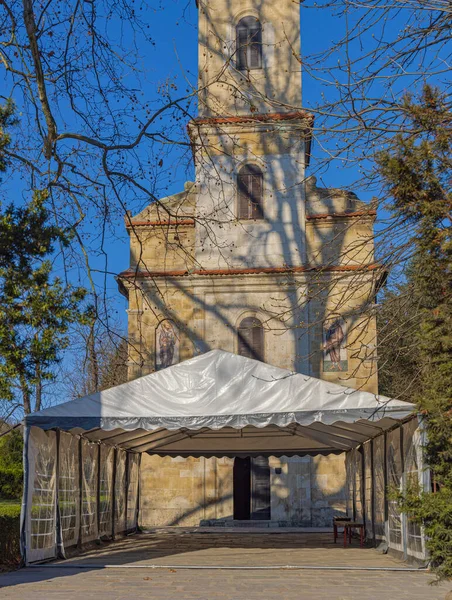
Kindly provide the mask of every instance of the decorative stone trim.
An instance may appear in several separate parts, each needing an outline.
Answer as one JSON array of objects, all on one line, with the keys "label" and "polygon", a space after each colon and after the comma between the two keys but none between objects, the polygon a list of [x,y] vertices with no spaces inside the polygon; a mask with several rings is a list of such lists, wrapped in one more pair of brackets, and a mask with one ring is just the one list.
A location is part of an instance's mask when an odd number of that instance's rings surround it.
[{"label": "decorative stone trim", "polygon": [[264,274],[276,274],[310,272],[348,272],[382,270],[382,264],[374,263],[367,265],[349,265],[327,266],[309,266],[287,267],[269,267],[243,268],[192,270],[150,271],[125,270],[117,276],[124,279],[162,277],[180,277],[192,275],[203,276],[220,276],[241,275]]},{"label": "decorative stone trim", "polygon": [[132,229],[135,227],[144,227],[146,226],[151,227],[166,226],[164,227],[191,226],[195,225],[195,219],[177,219],[175,220],[170,220],[148,221],[132,221],[126,224],[126,229]]},{"label": "decorative stone trim", "polygon": [[306,111],[296,111],[298,112],[284,113],[269,113],[249,114],[237,116],[210,117],[194,119],[189,125],[222,125],[235,124],[249,122],[271,122],[288,121],[300,119],[309,119],[309,121],[314,121],[314,115]]},{"label": "decorative stone trim", "polygon": [[340,218],[350,218],[369,217],[373,217],[377,214],[376,210],[369,210],[367,211],[361,211],[345,213],[324,213],[320,214],[306,215],[306,219],[307,221],[323,219],[335,218],[339,219]]}]

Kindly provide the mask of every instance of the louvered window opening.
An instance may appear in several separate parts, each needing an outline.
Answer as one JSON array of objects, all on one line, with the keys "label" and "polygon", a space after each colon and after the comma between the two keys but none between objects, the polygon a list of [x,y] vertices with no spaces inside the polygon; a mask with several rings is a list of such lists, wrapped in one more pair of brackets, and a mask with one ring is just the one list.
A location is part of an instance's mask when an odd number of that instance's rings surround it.
[{"label": "louvered window opening", "polygon": [[258,19],[254,17],[244,17],[238,24],[236,30],[237,57],[236,62],[237,69],[242,71],[247,70],[262,69],[262,26]]},{"label": "louvered window opening", "polygon": [[238,329],[238,353],[243,356],[262,361],[264,360],[264,332],[262,324],[257,318],[252,317],[248,317],[241,322]]},{"label": "louvered window opening", "polygon": [[264,217],[263,206],[263,175],[259,168],[253,165],[247,165],[240,170],[237,183],[238,187],[238,219],[261,219]]}]

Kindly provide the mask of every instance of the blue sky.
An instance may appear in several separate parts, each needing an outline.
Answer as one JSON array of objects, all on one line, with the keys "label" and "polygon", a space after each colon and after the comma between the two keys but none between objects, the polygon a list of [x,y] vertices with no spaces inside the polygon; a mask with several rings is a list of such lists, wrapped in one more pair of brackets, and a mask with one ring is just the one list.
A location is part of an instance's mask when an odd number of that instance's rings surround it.
[{"label": "blue sky", "polygon": [[[142,66],[145,76],[133,82],[145,98],[157,105],[161,100],[157,90],[170,78],[184,94],[187,87],[186,78],[195,85],[197,73],[197,11],[194,0],[156,0],[154,11],[147,15],[154,43],[142,44],[138,49]],[[302,55],[313,55],[329,48],[345,34],[346,21],[343,15],[326,8],[312,6],[308,1],[301,4],[301,23]],[[107,235],[104,248],[108,261],[107,267],[109,271],[120,272],[129,266],[128,238],[121,215],[118,215]],[[332,162],[321,178],[321,184],[336,187],[351,187],[361,177],[356,162],[348,169],[343,161]],[[336,93],[334,86],[320,84],[305,72],[303,76],[303,107],[310,109],[320,102],[322,92],[327,97],[334,97]],[[155,192],[160,197],[182,190],[188,172],[182,164],[178,169],[171,168],[170,176],[164,168],[160,170],[160,184]],[[126,321],[126,303],[119,293],[113,276],[107,276],[107,293],[111,301],[111,310],[124,326]],[[402,12],[393,15],[393,19],[376,28],[377,38],[382,34],[387,39],[393,39],[406,25],[406,15]],[[361,40],[350,45],[350,54],[353,60],[358,59],[377,43],[370,33]],[[92,254],[91,259],[92,265],[100,272],[96,277],[100,290],[105,282],[101,273],[105,267],[105,255]],[[95,217],[85,226],[85,233],[96,245],[99,234],[99,222]],[[397,95],[417,80],[408,74],[399,80],[394,90]],[[11,195],[19,202],[23,199],[14,177],[9,182]],[[345,59],[343,53],[329,55],[328,65],[332,66]],[[317,159],[322,159],[322,151],[318,144],[314,146],[314,166]],[[363,190],[358,193],[365,200],[369,200],[375,190]],[[122,23],[112,23],[114,34],[121,35]],[[349,25],[353,25],[360,13],[356,12],[349,17]],[[84,277],[74,270],[74,278]],[[151,162],[157,162],[158,158],[152,155]],[[376,95],[380,92],[376,82]],[[334,150],[334,139],[330,142]],[[367,157],[362,156],[363,164]]]}]

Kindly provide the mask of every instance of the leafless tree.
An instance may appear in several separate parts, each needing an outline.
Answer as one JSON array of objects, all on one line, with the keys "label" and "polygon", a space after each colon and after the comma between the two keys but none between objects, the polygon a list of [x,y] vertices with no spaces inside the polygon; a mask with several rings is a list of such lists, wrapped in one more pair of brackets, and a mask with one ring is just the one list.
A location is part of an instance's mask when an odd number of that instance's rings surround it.
[{"label": "leafless tree", "polygon": [[[74,231],[74,245],[62,254],[67,277],[82,277],[89,282],[100,325],[107,331],[114,331],[107,308],[112,300],[107,281],[118,272],[108,259],[107,247],[125,221],[130,227],[130,215],[152,202],[158,206],[163,221],[176,217],[166,203],[160,201],[177,168],[189,169],[193,147],[184,125],[196,115],[194,102],[200,91],[188,76],[181,87],[170,79],[159,85],[151,99],[146,98],[141,90],[148,75],[142,65],[153,40],[159,3],[125,0],[117,2],[66,1],[1,0],[0,5],[0,56],[3,74],[2,98],[14,98],[21,120],[8,153],[15,178],[19,172],[30,188],[49,188],[55,220]],[[360,194],[378,196],[371,208],[380,211],[374,240],[377,247],[375,290],[380,283],[382,271],[396,278],[403,277],[403,270],[412,253],[413,228],[405,222],[396,222],[386,210],[388,199],[380,195],[380,183],[372,161],[374,153],[390,141],[403,125],[402,96],[407,89],[415,90],[427,81],[440,85],[447,96],[450,92],[450,47],[451,3],[446,0],[372,0],[365,2],[346,0],[327,0],[316,3],[304,2],[302,11],[337,19],[337,39],[325,39],[324,48],[311,54],[309,47],[299,57],[306,85],[315,85],[319,91],[318,99],[306,107],[315,117],[313,129],[314,148],[311,169],[320,182],[328,183],[328,173],[347,168],[349,185]],[[306,301],[336,293],[338,310],[360,288],[361,278],[343,274],[333,281],[320,270]],[[197,222],[212,237],[220,216],[213,214]],[[374,318],[377,309],[373,297],[362,303],[363,319]],[[339,259],[346,262],[360,248],[345,248]],[[282,318],[288,309],[274,305],[274,313]],[[230,250],[213,238],[223,257]],[[91,351],[91,371],[96,372],[95,352]],[[317,327],[325,318],[325,313],[308,326]],[[191,253],[179,240],[179,253]],[[299,106],[283,106],[283,110],[301,110]],[[147,268],[139,257],[137,265]],[[221,172],[216,183],[222,184]]]}]

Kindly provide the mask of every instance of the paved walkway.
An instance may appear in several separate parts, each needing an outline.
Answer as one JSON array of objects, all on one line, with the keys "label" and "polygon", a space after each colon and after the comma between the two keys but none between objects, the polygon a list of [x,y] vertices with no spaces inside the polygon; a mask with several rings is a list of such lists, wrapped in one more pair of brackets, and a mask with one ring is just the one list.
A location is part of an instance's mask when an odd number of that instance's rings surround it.
[{"label": "paved walkway", "polygon": [[[360,549],[356,541],[346,549],[332,543],[332,534],[213,532],[200,533],[189,531],[171,530],[129,537],[61,563],[25,569],[0,576],[0,598],[7,600],[49,600],[67,598],[78,600],[121,600],[129,598],[161,600],[271,600],[368,600],[443,600],[452,585],[429,586],[432,576],[426,572],[366,570],[372,568],[406,569],[407,565],[389,556],[378,554],[374,549]],[[285,568],[266,570],[258,567],[272,567],[285,565],[309,566],[314,568],[295,570]],[[253,568],[245,570],[236,569],[244,566]],[[339,570],[350,566],[354,570]],[[151,564],[161,568],[149,568]]]}]

